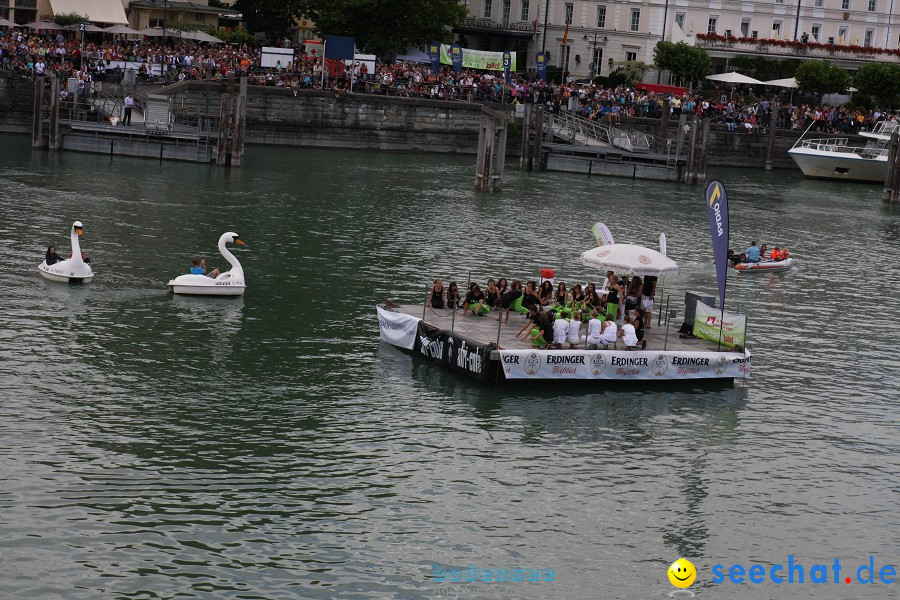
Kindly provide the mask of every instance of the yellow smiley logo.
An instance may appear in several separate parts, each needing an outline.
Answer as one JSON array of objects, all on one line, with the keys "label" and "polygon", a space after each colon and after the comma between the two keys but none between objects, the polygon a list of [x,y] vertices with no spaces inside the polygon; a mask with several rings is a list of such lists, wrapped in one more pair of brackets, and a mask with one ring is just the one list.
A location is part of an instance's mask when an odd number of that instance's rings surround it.
[{"label": "yellow smiley logo", "polygon": [[681,558],[671,564],[667,572],[668,577],[673,586],[680,588],[687,588],[696,580],[697,571],[693,564],[684,558]]}]

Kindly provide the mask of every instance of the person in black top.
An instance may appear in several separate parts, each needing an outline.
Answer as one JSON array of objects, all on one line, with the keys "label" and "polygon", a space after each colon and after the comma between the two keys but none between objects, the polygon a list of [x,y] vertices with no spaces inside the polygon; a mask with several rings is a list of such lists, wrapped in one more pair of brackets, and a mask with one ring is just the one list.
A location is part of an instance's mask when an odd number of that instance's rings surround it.
[{"label": "person in black top", "polygon": [[609,284],[607,298],[607,319],[614,321],[617,319],[619,306],[619,302],[621,291],[621,287],[614,274],[609,277]]},{"label": "person in black top", "polygon": [[538,293],[538,296],[541,306],[545,307],[549,305],[553,298],[553,292],[552,283],[548,280],[546,280],[541,283]]},{"label": "person in black top", "polygon": [[557,305],[562,306],[566,306],[568,299],[568,294],[565,282],[560,282],[558,285],[554,300]]},{"label": "person in black top", "polygon": [[537,294],[535,290],[535,282],[531,281],[526,284],[526,286],[522,302],[522,306],[526,308],[530,308],[534,304],[540,305],[541,303],[540,299]]},{"label": "person in black top", "polygon": [[58,255],[54,246],[50,246],[47,251],[45,255],[45,261],[48,266],[55,264],[64,260]]},{"label": "person in black top", "polygon": [[487,287],[485,291],[485,304],[492,309],[499,307],[500,296],[500,292],[495,283],[494,279],[488,279]]},{"label": "person in black top", "polygon": [[571,295],[573,304],[581,303],[584,302],[584,294],[582,288],[580,284],[576,284],[572,289]]},{"label": "person in black top", "polygon": [[444,297],[444,290],[441,278],[436,278],[433,283],[433,286],[429,294],[428,302],[431,304],[432,308],[439,309],[444,308],[445,304]]},{"label": "person in black top", "polygon": [[447,308],[454,309],[459,308],[462,298],[459,291],[458,287],[455,281],[451,281],[448,288],[447,293]]},{"label": "person in black top", "polygon": [[600,306],[601,302],[600,298],[596,291],[595,285],[593,283],[589,283],[586,287],[583,295],[585,307],[589,311]]},{"label": "person in black top", "polygon": [[480,316],[485,316],[490,311],[489,307],[484,304],[486,299],[484,293],[476,283],[470,289],[465,298],[463,316],[465,316],[468,310],[472,311],[473,315]]},{"label": "person in black top", "polygon": [[[501,313],[505,310],[506,314],[505,313],[504,323],[508,323],[509,314],[512,304],[523,295],[521,282],[517,280],[513,280],[510,291],[505,292],[500,295],[500,306],[501,310],[498,313],[497,321],[500,320]],[[502,278],[501,281],[505,281]]]},{"label": "person in black top", "polygon": [[632,322],[634,326],[637,339],[640,343],[642,349],[646,348],[646,341],[644,341],[645,329],[645,311],[639,307],[634,310],[634,317]]},{"label": "person in black top", "polygon": [[500,295],[504,295],[508,290],[509,292],[507,279],[501,277],[498,281],[497,285],[498,289]]}]

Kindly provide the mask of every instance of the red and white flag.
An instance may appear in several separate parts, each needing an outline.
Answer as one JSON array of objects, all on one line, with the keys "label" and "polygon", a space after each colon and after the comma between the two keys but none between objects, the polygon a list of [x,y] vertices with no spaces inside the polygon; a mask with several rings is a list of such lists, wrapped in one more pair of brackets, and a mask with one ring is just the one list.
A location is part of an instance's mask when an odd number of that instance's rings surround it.
[{"label": "red and white flag", "polygon": [[562,46],[566,46],[568,41],[569,25],[570,24],[566,23],[564,35],[562,42]]}]

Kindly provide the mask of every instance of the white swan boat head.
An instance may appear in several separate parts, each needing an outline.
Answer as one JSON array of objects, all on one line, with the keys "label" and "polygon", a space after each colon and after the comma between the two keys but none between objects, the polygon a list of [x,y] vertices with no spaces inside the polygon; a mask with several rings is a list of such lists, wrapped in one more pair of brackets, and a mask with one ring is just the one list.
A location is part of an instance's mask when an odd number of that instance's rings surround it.
[{"label": "white swan boat head", "polygon": [[38,267],[39,273],[48,280],[69,283],[89,283],[92,279],[94,274],[90,265],[83,260],[79,241],[79,237],[83,235],[83,224],[79,221],[75,221],[70,231],[72,254],[71,258],[48,265],[46,259]]},{"label": "white swan boat head", "polygon": [[214,277],[204,274],[187,274],[176,277],[167,283],[168,290],[176,294],[208,295],[215,296],[236,296],[243,295],[245,288],[244,272],[238,260],[226,247],[226,243],[230,242],[239,245],[245,245],[236,232],[226,232],[219,238],[218,245],[219,252],[231,266],[230,270],[221,273]]}]

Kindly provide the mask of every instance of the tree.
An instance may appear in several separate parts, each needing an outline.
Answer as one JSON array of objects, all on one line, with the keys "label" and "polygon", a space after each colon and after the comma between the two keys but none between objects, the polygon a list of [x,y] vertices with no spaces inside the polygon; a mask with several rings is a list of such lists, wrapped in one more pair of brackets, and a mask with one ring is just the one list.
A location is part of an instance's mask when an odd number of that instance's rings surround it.
[{"label": "tree", "polygon": [[702,48],[686,44],[682,42],[675,43],[660,41],[654,49],[654,65],[661,70],[667,70],[677,79],[691,83],[700,80],[707,75],[712,72],[712,62],[707,52]]},{"label": "tree", "polygon": [[629,86],[633,86],[642,81],[647,72],[651,70],[653,66],[639,61],[625,61],[616,63],[617,68],[611,72],[609,77],[610,85],[618,85],[619,81]]},{"label": "tree", "polygon": [[900,105],[900,65],[891,63],[878,63],[872,62],[864,65],[859,68],[854,79],[854,85],[861,95],[870,97],[879,107],[886,109]]},{"label": "tree", "polygon": [[247,23],[248,30],[252,32],[264,32],[271,38],[287,37],[294,23],[294,19],[301,16],[298,0],[237,0],[231,8],[241,12],[243,20]]},{"label": "tree", "polygon": [[87,22],[90,18],[86,15],[84,15],[74,12],[70,12],[68,13],[59,13],[54,16],[54,22],[59,25],[66,26]]},{"label": "tree", "polygon": [[817,60],[806,62],[799,66],[795,73],[795,77],[801,90],[811,92],[820,96],[824,94],[846,92],[850,85],[850,78],[848,72],[843,68],[823,60]]},{"label": "tree", "polygon": [[382,56],[404,51],[409,46],[423,45],[433,41],[452,42],[452,28],[466,17],[467,9],[461,0],[293,0],[301,14],[313,20],[318,36],[333,35],[351,36],[355,38],[357,47],[364,48],[367,52]]}]

